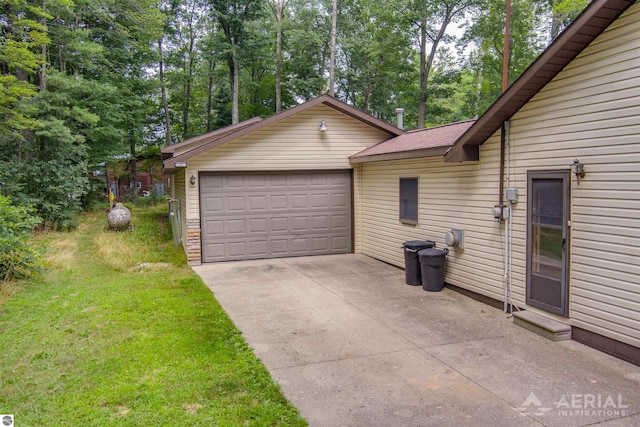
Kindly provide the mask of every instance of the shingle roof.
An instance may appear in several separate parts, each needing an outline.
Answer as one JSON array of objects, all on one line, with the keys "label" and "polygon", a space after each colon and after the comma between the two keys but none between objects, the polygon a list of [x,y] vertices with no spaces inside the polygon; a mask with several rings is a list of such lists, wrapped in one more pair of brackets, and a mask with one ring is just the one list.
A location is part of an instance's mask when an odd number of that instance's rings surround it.
[{"label": "shingle roof", "polygon": [[350,159],[351,163],[357,163],[418,157],[430,157],[443,155],[450,147],[476,120],[469,120],[430,128],[410,131],[404,134],[377,144],[351,156]]}]

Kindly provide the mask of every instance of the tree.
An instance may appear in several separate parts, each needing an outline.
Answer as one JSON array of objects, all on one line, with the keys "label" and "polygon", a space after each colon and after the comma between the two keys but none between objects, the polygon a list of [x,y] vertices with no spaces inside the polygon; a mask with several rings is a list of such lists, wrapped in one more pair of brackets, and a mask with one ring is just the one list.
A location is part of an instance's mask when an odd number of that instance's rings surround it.
[{"label": "tree", "polygon": [[[42,57],[38,54],[49,42],[46,31],[46,27],[42,25],[41,20],[49,16],[43,9],[36,6],[28,6],[17,0],[5,0],[0,7],[0,137],[16,141],[20,146],[24,139],[24,134],[34,123],[27,110],[27,102],[37,93],[37,87],[29,80],[29,76],[37,72],[42,64]],[[20,157],[20,149],[18,149],[18,157]]]},{"label": "tree", "polygon": [[334,96],[335,88],[335,64],[336,48],[337,26],[337,21],[338,9],[337,0],[332,0],[331,23],[331,34],[330,51],[329,74],[329,95]]},{"label": "tree", "polygon": [[[418,109],[418,128],[423,128],[426,123],[428,90],[428,80],[441,42],[446,38],[449,25],[461,19],[467,11],[479,5],[477,0],[417,0],[413,7],[414,13],[410,12],[409,17],[417,31],[420,71]],[[427,49],[430,45],[428,55]]]},{"label": "tree", "polygon": [[[481,9],[473,10],[472,23],[464,37],[464,43],[474,45],[468,60],[465,74],[473,76],[473,82],[466,86],[466,101],[464,109],[466,115],[471,117],[480,115],[501,95],[502,79],[504,36],[505,8],[503,0],[485,0]],[[508,84],[512,83],[531,63],[535,59],[548,43],[548,22],[545,18],[549,15],[548,3],[544,0],[527,1],[521,0],[512,0],[511,11],[511,28],[509,56]]]},{"label": "tree", "polygon": [[240,52],[245,46],[245,40],[247,37],[247,23],[262,16],[264,8],[262,0],[211,0],[212,10],[223,32],[226,48],[224,54],[226,58],[229,71],[229,78],[232,95],[232,124],[239,123],[239,70],[241,65],[239,60]]},{"label": "tree", "polygon": [[288,0],[271,0],[271,6],[276,22],[276,48],[275,71],[275,100],[276,106],[275,110],[276,114],[281,111],[282,103],[281,95],[282,59],[282,23],[283,19],[286,15],[286,9],[288,5]]},{"label": "tree", "polygon": [[327,91],[326,73],[330,47],[331,20],[324,7],[319,1],[311,2],[303,0],[290,0],[291,19],[287,21],[287,31],[283,40],[284,48],[286,53],[283,65],[284,74],[288,76],[286,86],[291,92],[290,99],[309,100]]},{"label": "tree", "polygon": [[410,47],[410,37],[403,27],[401,18],[390,6],[389,2],[368,0],[362,1],[342,0],[339,26],[340,43],[337,72],[337,96],[368,112],[386,120],[394,120],[398,100],[404,97],[403,92],[407,90],[417,76],[412,62],[413,53]]},{"label": "tree", "polygon": [[553,16],[551,26],[551,39],[554,40],[585,8],[588,4],[588,0],[551,0],[551,7]]}]

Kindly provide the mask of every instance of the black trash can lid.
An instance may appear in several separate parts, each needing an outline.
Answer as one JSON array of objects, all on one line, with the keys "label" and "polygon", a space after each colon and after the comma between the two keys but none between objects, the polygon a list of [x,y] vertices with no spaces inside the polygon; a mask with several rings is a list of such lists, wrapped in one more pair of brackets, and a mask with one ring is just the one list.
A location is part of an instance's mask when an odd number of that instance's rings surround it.
[{"label": "black trash can lid", "polygon": [[413,241],[408,241],[403,243],[403,247],[405,247],[411,249],[421,249],[432,248],[435,246],[435,242],[427,240],[415,240]]},{"label": "black trash can lid", "polygon": [[444,249],[426,248],[428,249],[423,249],[418,252],[419,257],[443,257],[447,255],[449,251],[447,250],[449,249]]}]

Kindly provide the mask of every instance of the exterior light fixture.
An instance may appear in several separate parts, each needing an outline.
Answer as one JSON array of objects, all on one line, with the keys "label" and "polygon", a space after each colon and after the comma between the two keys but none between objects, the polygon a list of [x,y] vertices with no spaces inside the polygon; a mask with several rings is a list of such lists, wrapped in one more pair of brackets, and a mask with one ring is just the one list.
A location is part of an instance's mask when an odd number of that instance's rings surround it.
[{"label": "exterior light fixture", "polygon": [[328,128],[325,120],[322,120],[320,123],[320,129],[319,127],[320,132],[325,132]]},{"label": "exterior light fixture", "polygon": [[176,168],[183,168],[187,167],[187,163],[185,162],[176,162],[175,165]]},{"label": "exterior light fixture", "polygon": [[579,186],[580,179],[585,177],[583,176],[585,176],[584,164],[580,163],[580,161],[576,158],[571,165],[572,170],[574,175],[576,176],[578,184]]},{"label": "exterior light fixture", "polygon": [[195,185],[196,183],[196,177],[195,175],[191,175],[190,179],[190,183],[191,185]]}]

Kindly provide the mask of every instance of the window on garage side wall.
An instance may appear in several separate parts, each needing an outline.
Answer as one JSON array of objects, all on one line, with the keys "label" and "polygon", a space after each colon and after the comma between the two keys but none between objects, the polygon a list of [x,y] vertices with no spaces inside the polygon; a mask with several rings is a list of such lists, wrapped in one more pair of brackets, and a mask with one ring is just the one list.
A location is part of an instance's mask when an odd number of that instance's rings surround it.
[{"label": "window on garage side wall", "polygon": [[418,223],[418,177],[411,177],[409,178],[400,178],[399,183],[399,218],[401,223],[414,225]]}]

